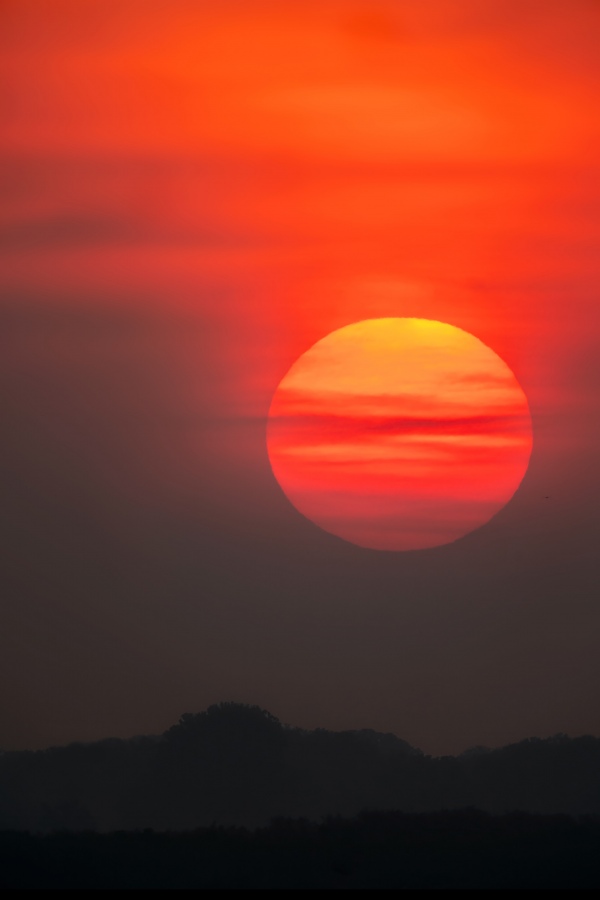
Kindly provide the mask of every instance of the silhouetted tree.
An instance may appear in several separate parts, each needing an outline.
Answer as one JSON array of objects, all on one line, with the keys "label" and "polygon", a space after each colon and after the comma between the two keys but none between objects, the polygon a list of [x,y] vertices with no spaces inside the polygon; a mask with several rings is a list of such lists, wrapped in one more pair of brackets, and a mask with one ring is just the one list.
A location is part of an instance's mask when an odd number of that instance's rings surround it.
[{"label": "silhouetted tree", "polygon": [[213,823],[258,827],[275,817],[301,817],[314,821],[327,814],[353,816],[364,810],[402,810],[407,813],[469,806],[496,813],[517,809],[546,813],[600,813],[600,740],[594,737],[531,739],[496,750],[477,750],[454,757],[430,758],[393,735],[366,730],[331,732],[321,728],[311,731],[283,726],[272,714],[256,706],[221,702],[198,714],[186,714],[163,735],[77,744],[35,752],[7,753],[0,756],[0,827],[45,832],[60,830],[193,829]]}]

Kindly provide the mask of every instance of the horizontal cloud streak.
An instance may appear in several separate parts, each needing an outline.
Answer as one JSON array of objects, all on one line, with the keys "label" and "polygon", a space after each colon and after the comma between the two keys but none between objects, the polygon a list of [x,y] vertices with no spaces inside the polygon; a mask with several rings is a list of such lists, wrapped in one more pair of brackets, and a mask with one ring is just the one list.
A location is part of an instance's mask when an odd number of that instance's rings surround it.
[{"label": "horizontal cloud streak", "polygon": [[346,439],[352,437],[373,434],[391,435],[428,433],[435,432],[443,434],[502,434],[529,431],[530,419],[528,414],[504,415],[485,415],[462,417],[410,417],[394,418],[390,416],[375,416],[353,417],[331,414],[330,415],[276,416],[271,417],[269,425],[275,440],[279,429],[284,430],[290,438],[301,439],[303,433],[307,436],[318,433],[321,440],[333,435]]}]

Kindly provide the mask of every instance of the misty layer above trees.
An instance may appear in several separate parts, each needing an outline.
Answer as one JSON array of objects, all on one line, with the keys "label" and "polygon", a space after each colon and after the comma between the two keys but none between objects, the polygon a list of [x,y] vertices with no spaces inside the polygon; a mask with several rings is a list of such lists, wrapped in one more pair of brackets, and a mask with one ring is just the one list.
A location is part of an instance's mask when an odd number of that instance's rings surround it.
[{"label": "misty layer above trees", "polygon": [[431,758],[393,735],[368,730],[333,732],[322,729],[309,731],[282,725],[273,715],[257,707],[223,702],[197,715],[187,714],[163,735],[109,740],[32,752],[11,752],[0,755],[0,828],[48,832],[63,830],[187,830],[214,824],[259,827],[278,817],[300,817],[316,820],[328,815],[356,816],[362,810],[400,810],[406,813],[473,807],[495,814],[520,809],[535,813],[600,814],[600,739],[588,736],[572,739],[562,735],[543,740],[534,738],[496,750],[477,749],[456,757]]}]

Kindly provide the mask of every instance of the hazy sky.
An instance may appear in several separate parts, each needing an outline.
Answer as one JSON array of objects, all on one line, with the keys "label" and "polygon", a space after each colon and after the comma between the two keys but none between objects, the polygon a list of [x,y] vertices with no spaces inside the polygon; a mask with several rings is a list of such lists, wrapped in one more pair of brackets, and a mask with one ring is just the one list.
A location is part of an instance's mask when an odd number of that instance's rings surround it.
[{"label": "hazy sky", "polygon": [[[594,0],[272,0],[0,0],[0,281],[3,572],[0,636],[0,748],[35,748],[68,741],[161,732],[181,715],[225,699],[258,704],[294,726],[388,730],[433,754],[557,733],[600,735],[599,556],[600,117],[600,5]],[[273,478],[266,453],[265,419],[274,390],[295,359],[323,335],[361,319],[392,316],[440,319],[475,334],[506,361],[529,397],[535,441],[529,471],[514,498],[490,523],[451,545],[399,554],[362,549],[317,529],[294,510]]]}]

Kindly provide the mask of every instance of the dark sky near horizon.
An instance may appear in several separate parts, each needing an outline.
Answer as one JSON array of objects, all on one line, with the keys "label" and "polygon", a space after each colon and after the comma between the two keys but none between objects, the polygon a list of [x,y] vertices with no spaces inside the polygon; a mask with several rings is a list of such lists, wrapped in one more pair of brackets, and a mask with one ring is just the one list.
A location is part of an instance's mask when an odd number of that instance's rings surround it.
[{"label": "dark sky near horizon", "polygon": [[[600,201],[598,116],[600,8],[594,1],[440,0],[283,0],[197,0],[0,0],[1,169],[0,238],[0,378],[3,558],[0,639],[0,749],[27,748],[163,731],[181,716],[225,699],[259,705],[293,726],[389,730],[430,754],[456,753],[474,745],[498,746],[533,735],[600,733],[599,575]],[[432,317],[468,330],[494,349],[515,372],[530,402],[535,442],[530,467],[515,497],[491,522],[455,543],[425,551],[398,553],[361,549],[318,529],[294,510],[273,478],[265,447],[265,419],[274,390],[292,362],[318,338],[353,321],[384,316]]]}]

